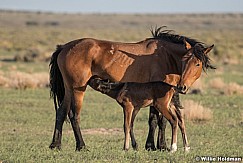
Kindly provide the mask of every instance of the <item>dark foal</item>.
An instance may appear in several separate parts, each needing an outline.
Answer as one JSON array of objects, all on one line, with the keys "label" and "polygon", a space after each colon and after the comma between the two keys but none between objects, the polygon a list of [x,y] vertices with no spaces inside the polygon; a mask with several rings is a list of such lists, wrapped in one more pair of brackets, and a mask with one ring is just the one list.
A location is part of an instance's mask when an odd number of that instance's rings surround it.
[{"label": "dark foal", "polygon": [[185,128],[185,125],[179,109],[180,106],[176,100],[171,100],[175,92],[175,88],[174,87],[163,82],[136,83],[131,82],[125,83],[112,83],[107,80],[103,80],[97,77],[94,77],[90,79],[88,84],[94,89],[109,96],[114,99],[123,107],[124,117],[124,131],[125,135],[124,150],[129,150],[129,137],[131,137],[132,145],[133,149],[137,150],[137,145],[133,131],[133,126],[134,120],[141,107],[153,106],[170,122],[172,129],[171,152],[175,152],[177,149],[177,136],[178,122],[182,134],[185,151],[188,151],[190,148],[188,144]]}]

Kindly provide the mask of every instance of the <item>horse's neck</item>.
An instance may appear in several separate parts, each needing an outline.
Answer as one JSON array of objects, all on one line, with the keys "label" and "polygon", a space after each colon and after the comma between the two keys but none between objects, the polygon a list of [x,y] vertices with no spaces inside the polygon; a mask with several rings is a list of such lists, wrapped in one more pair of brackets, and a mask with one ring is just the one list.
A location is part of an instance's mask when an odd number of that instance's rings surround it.
[{"label": "horse's neck", "polygon": [[186,50],[183,45],[180,45],[172,43],[167,43],[166,48],[167,54],[166,52],[167,58],[167,69],[166,76],[164,82],[165,82],[171,85],[175,86],[179,83],[181,75],[182,75],[182,65],[181,60],[186,51]]}]

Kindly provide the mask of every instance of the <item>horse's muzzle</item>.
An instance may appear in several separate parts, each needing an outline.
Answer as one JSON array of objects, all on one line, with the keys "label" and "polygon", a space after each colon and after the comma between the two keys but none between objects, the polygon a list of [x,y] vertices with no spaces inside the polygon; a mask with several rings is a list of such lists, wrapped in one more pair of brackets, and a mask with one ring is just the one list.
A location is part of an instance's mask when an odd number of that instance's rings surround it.
[{"label": "horse's muzzle", "polygon": [[188,89],[186,85],[180,86],[182,85],[177,85],[176,89],[179,93],[184,94],[186,94]]}]

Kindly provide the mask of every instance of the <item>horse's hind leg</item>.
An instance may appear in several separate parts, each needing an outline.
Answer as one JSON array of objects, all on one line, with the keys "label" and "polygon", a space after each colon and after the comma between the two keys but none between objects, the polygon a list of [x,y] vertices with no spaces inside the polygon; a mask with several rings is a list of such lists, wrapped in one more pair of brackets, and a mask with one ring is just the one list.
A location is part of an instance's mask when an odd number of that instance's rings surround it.
[{"label": "horse's hind leg", "polygon": [[64,121],[67,115],[67,113],[70,107],[70,101],[71,103],[70,99],[71,101],[70,94],[67,92],[65,92],[65,94],[63,102],[59,108],[57,109],[56,114],[55,128],[54,130],[53,139],[51,145],[50,144],[49,148],[54,149],[54,148],[61,149],[61,145],[62,131]]},{"label": "horse's hind leg", "polygon": [[79,151],[85,148],[85,144],[82,136],[79,124],[80,122],[80,115],[82,103],[83,103],[84,91],[76,90],[73,91],[73,92],[71,104],[71,109],[68,114],[68,115],[70,119],[74,134],[76,142],[76,150]]},{"label": "horse's hind leg", "polygon": [[158,123],[159,128],[157,142],[157,149],[162,150],[162,151],[169,150],[167,147],[165,137],[165,132],[167,121],[167,120],[164,116],[160,115]]},{"label": "horse's hind leg", "polygon": [[145,146],[146,150],[156,150],[154,140],[154,136],[155,132],[158,122],[159,116],[159,112],[152,106],[150,106],[149,119],[149,131],[146,142]]}]

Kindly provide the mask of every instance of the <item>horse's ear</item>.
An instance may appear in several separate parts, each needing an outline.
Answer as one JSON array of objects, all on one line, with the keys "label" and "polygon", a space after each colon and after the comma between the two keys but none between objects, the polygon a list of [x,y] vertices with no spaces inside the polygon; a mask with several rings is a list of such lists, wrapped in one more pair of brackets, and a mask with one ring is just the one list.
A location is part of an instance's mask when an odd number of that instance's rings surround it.
[{"label": "horse's ear", "polygon": [[208,53],[213,49],[214,45],[215,44],[211,45],[211,46],[207,48],[203,48],[205,49],[203,50],[205,55],[206,54]]},{"label": "horse's ear", "polygon": [[183,40],[183,41],[185,45],[186,50],[188,50],[192,48],[190,44],[186,41],[186,39]]}]

